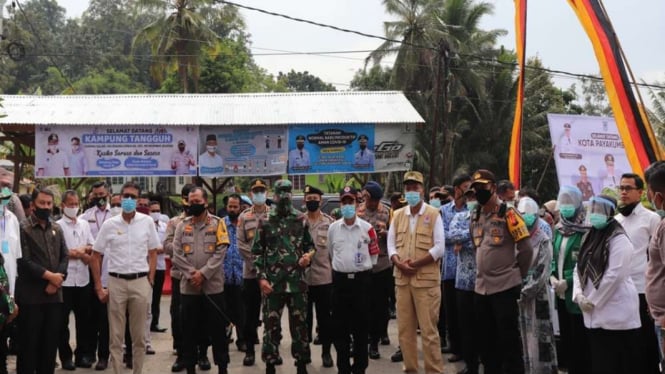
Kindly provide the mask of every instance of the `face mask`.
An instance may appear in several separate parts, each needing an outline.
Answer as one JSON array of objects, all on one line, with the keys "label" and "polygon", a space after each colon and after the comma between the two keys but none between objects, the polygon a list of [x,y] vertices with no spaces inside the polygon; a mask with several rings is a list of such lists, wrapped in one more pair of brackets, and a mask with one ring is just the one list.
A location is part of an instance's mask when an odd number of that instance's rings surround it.
[{"label": "face mask", "polygon": [[57,146],[53,145],[49,145],[48,148],[49,152],[53,154],[56,153],[57,149]]},{"label": "face mask", "polygon": [[[651,205],[652,205],[655,210],[655,211],[661,218],[665,218],[665,210],[662,209],[662,205],[660,210],[657,206],[654,199],[653,201],[650,200]],[[654,194],[654,198],[655,200],[655,196]]]},{"label": "face mask", "polygon": [[178,147],[178,148],[181,153],[184,152],[185,148],[186,147]]},{"label": "face mask", "polygon": [[536,215],[531,213],[526,213],[522,215],[525,222],[528,228],[532,228],[534,224],[536,221]]},{"label": "face mask", "polygon": [[91,202],[91,204],[100,208],[104,208],[106,205],[106,198],[104,197],[95,197],[97,198],[93,198]]},{"label": "face mask", "polygon": [[135,211],[136,209],[137,202],[135,199],[127,198],[123,198],[121,203],[122,209],[124,213],[131,213]]},{"label": "face mask", "polygon": [[477,200],[480,205],[484,205],[488,203],[491,198],[492,194],[491,190],[481,189],[477,190],[475,195]]},{"label": "face mask", "polygon": [[341,208],[342,217],[345,219],[350,219],[354,217],[355,215],[355,205],[351,204],[347,204],[349,205],[342,205]]},{"label": "face mask", "polygon": [[506,206],[510,208],[515,208],[515,202],[513,201],[506,201]]},{"label": "face mask", "polygon": [[420,201],[420,193],[415,191],[408,191],[406,192],[405,193],[405,198],[409,206],[413,207],[417,205]]},{"label": "face mask", "polygon": [[575,214],[575,206],[571,204],[560,204],[559,208],[561,216],[567,219],[573,218]]},{"label": "face mask", "polygon": [[73,153],[74,153],[78,152],[79,148],[79,146],[77,145],[73,145],[72,148]]},{"label": "face mask", "polygon": [[50,216],[51,210],[47,208],[35,208],[34,213],[37,218],[44,221],[48,220]]},{"label": "face mask", "polygon": [[122,213],[122,207],[113,207],[109,209],[111,210],[110,211],[112,216],[116,216]]},{"label": "face mask", "polygon": [[189,211],[190,215],[194,216],[198,216],[202,214],[205,210],[205,204],[190,204],[189,209]]},{"label": "face mask", "polygon": [[636,202],[634,203],[625,205],[618,207],[618,211],[624,216],[629,216],[633,211],[636,206],[637,206],[638,202]]},{"label": "face mask", "polygon": [[306,204],[307,210],[311,212],[314,212],[318,210],[320,206],[320,202],[318,201],[312,200],[314,201],[307,201]]},{"label": "face mask", "polygon": [[76,218],[79,210],[79,207],[64,207],[63,211],[66,216],[70,218]]},{"label": "face mask", "polygon": [[432,207],[439,208],[441,207],[441,203],[440,199],[436,198],[438,199],[431,199],[429,203]]},{"label": "face mask", "polygon": [[476,208],[477,204],[477,201],[473,200],[475,201],[469,201],[466,203],[467,207],[470,211],[472,211]]},{"label": "face mask", "polygon": [[159,212],[151,212],[150,214],[151,218],[155,221],[159,221],[161,217],[161,213]]},{"label": "face mask", "polygon": [[230,220],[232,221],[236,221],[239,215],[239,213],[237,212],[227,212],[227,214]]},{"label": "face mask", "polygon": [[358,147],[362,150],[364,150],[368,147],[365,145],[361,145]]},{"label": "face mask", "polygon": [[252,196],[252,202],[256,205],[264,205],[266,201],[266,193],[264,192],[260,192],[262,193],[253,193]]},{"label": "face mask", "polygon": [[215,153],[216,149],[216,146],[206,146],[206,148],[207,152],[211,153]]},{"label": "face mask", "polygon": [[607,216],[603,214],[599,213],[591,213],[589,217],[589,220],[592,226],[597,229],[602,229],[606,227],[608,223],[607,222]]},{"label": "face mask", "polygon": [[297,144],[297,148],[300,150],[302,150],[304,148],[304,144]]}]

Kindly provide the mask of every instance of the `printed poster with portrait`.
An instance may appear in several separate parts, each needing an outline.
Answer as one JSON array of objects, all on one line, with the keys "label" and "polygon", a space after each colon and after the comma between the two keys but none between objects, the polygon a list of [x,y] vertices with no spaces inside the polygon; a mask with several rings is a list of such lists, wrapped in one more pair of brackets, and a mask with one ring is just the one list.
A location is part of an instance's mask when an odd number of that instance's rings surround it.
[{"label": "printed poster with portrait", "polygon": [[625,150],[614,119],[609,117],[582,116],[577,115],[548,114],[551,138],[554,146],[554,158],[560,186],[567,185],[574,185],[581,189],[585,202],[593,196],[601,194],[604,188],[616,189],[619,185],[622,174],[632,172]]},{"label": "printed poster with portrait", "polygon": [[218,177],[223,176],[255,176],[278,175],[286,173],[287,157],[287,126],[200,126],[199,169],[200,176]]},{"label": "printed poster with portrait", "polygon": [[198,141],[198,128],[194,126],[37,126],[35,137],[35,173],[37,178],[99,176],[97,177],[120,176],[160,176],[196,174]]}]

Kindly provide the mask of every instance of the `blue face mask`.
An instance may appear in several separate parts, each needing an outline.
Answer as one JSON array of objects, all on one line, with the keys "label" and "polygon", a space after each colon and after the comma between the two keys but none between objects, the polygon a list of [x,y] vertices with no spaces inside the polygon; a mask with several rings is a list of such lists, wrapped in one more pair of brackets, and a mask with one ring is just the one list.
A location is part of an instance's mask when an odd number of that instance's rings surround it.
[{"label": "blue face mask", "polygon": [[575,206],[572,204],[560,204],[559,209],[561,216],[567,219],[573,218],[575,214]]},{"label": "blue face mask", "polygon": [[266,194],[267,193],[263,192],[252,193],[252,202],[257,205],[261,205],[265,204],[266,200]]},{"label": "blue face mask", "polygon": [[607,220],[607,216],[605,214],[597,213],[591,213],[589,217],[589,220],[592,226],[597,229],[604,229],[608,224]]},{"label": "blue face mask", "polygon": [[535,223],[537,218],[535,214],[529,213],[524,213],[522,216],[528,228],[532,228]]},{"label": "blue face mask", "polygon": [[131,213],[135,211],[136,209],[137,202],[135,199],[127,198],[123,198],[121,203],[122,209],[124,213]]},{"label": "blue face mask", "polygon": [[478,201],[474,200],[472,201],[467,201],[466,205],[469,210],[472,211],[476,208],[478,203],[476,202]]},{"label": "blue face mask", "polygon": [[440,208],[441,207],[441,203],[440,199],[436,198],[437,199],[431,199],[429,203],[432,207],[436,208]]},{"label": "blue face mask", "polygon": [[356,210],[355,209],[355,205],[351,204],[346,204],[348,205],[342,205],[341,208],[341,213],[343,218],[346,219],[350,219],[354,217],[355,215]]},{"label": "blue face mask", "polygon": [[412,207],[417,205],[420,201],[420,193],[416,191],[409,191],[405,192],[405,198],[408,204],[408,205]]}]

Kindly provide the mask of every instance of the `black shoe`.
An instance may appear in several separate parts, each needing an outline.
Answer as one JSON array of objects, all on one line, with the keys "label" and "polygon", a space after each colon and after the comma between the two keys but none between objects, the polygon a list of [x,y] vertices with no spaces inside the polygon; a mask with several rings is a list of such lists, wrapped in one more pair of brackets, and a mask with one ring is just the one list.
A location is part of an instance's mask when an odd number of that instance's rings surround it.
[{"label": "black shoe", "polygon": [[245,343],[239,340],[236,343],[236,344],[238,351],[242,352],[246,352],[247,351],[247,347]]},{"label": "black shoe", "polygon": [[274,365],[279,366],[283,364],[283,360],[281,356],[277,356],[277,359],[276,357]]},{"label": "black shoe", "polygon": [[453,362],[458,362],[462,360],[462,358],[461,356],[456,354],[452,354],[451,357],[448,358],[448,362],[455,363]]},{"label": "black shoe", "polygon": [[227,367],[219,367],[218,370],[218,374],[228,374],[228,370]]},{"label": "black shoe", "polygon": [[386,346],[391,344],[390,338],[386,335],[386,336],[381,337],[380,342],[380,344]]},{"label": "black shoe", "polygon": [[195,366],[190,366],[192,367],[187,367],[187,374],[196,374],[196,371]]},{"label": "black shoe", "polygon": [[333,367],[334,365],[333,360],[330,353],[329,352],[327,353],[323,353],[322,356],[322,363],[323,367],[328,368]]},{"label": "black shoe", "polygon": [[130,359],[126,362],[126,368],[131,369],[133,369],[133,361],[134,360]]},{"label": "black shoe", "polygon": [[312,344],[317,345],[321,345],[321,343],[319,335],[317,334],[312,343]]},{"label": "black shoe", "polygon": [[204,371],[207,371],[211,369],[211,364],[206,355],[203,357],[199,358],[198,363],[199,368]]},{"label": "black shoe", "polygon": [[146,349],[146,354],[149,355],[155,355],[156,353],[154,349],[150,346],[147,346]]},{"label": "black shoe", "polygon": [[67,361],[62,361],[62,369],[64,370],[73,371],[77,368],[72,360],[65,360]]},{"label": "black shoe", "polygon": [[151,326],[150,329],[151,332],[163,333],[167,331],[167,328],[163,328],[158,326]]},{"label": "black shoe", "polygon": [[102,371],[107,369],[108,367],[108,360],[104,360],[100,359],[101,360],[98,360],[94,368],[94,370],[98,371]]},{"label": "black shoe", "polygon": [[478,372],[476,369],[475,371],[471,370],[467,367],[465,367],[465,368],[457,372],[457,374],[478,374]]},{"label": "black shoe", "polygon": [[369,358],[375,360],[380,358],[380,354],[378,348],[378,344],[376,343],[370,343],[368,351],[368,354]]},{"label": "black shoe", "polygon": [[305,363],[298,363],[297,366],[297,370],[296,374],[308,374]]},{"label": "black shoe", "polygon": [[398,349],[391,357],[391,361],[394,362],[402,362],[403,360],[403,355],[401,349]]},{"label": "black shoe", "polygon": [[253,366],[255,363],[255,356],[253,352],[247,352],[243,360],[243,366]]},{"label": "black shoe", "polygon": [[441,346],[441,353],[446,353],[444,354],[452,353],[452,351],[450,347],[451,346]]},{"label": "black shoe", "polygon": [[275,365],[273,364],[267,363],[266,366],[266,374],[276,374]]},{"label": "black shoe", "polygon": [[171,372],[180,372],[184,370],[185,369],[185,365],[181,362],[182,361],[176,360],[173,364],[171,368]]},{"label": "black shoe", "polygon": [[75,366],[81,368],[91,368],[93,365],[93,361],[86,357],[84,357],[75,362]]}]

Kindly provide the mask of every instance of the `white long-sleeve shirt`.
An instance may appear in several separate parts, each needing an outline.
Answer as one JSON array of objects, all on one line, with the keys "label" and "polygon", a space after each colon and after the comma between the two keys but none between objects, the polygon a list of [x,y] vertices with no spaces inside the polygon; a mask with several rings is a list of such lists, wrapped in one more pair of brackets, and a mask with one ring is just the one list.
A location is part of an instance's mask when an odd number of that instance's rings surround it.
[{"label": "white long-sleeve shirt", "polygon": [[[433,247],[429,251],[429,253],[435,261],[441,259],[444,254],[445,246],[444,227],[441,215],[437,215],[436,221],[433,229],[434,243]],[[397,254],[396,244],[395,240],[396,236],[395,229],[395,225],[391,224],[388,231],[387,244],[388,258],[391,259],[393,255]],[[427,205],[423,202],[419,211],[416,216],[411,214],[410,208],[406,207],[405,210],[405,214],[409,217],[410,231],[415,230],[416,224],[419,216],[424,214]]]},{"label": "white long-sleeve shirt", "polygon": [[589,312],[583,312],[584,323],[587,328],[600,328],[608,330],[622,330],[635,329],[641,326],[639,311],[639,300],[637,291],[630,276],[631,270],[630,265],[634,247],[626,235],[617,235],[610,240],[609,249],[609,257],[607,267],[597,290],[590,279],[585,286],[581,285],[577,265],[573,274],[573,300],[580,294],[584,295],[595,307]]}]

